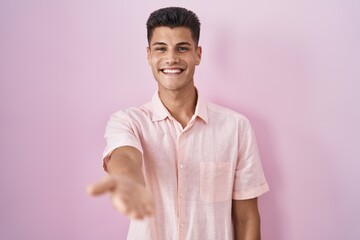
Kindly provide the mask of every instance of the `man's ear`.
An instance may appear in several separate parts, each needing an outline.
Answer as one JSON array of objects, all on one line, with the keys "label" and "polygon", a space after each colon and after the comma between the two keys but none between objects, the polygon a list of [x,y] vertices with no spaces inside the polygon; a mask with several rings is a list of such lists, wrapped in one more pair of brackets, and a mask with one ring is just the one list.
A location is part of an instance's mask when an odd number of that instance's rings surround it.
[{"label": "man's ear", "polygon": [[200,46],[199,45],[196,49],[196,65],[199,65],[201,61],[202,51],[202,47]]},{"label": "man's ear", "polygon": [[147,52],[147,57],[148,63],[150,66],[150,54],[151,50],[150,47],[148,47],[146,48]]}]

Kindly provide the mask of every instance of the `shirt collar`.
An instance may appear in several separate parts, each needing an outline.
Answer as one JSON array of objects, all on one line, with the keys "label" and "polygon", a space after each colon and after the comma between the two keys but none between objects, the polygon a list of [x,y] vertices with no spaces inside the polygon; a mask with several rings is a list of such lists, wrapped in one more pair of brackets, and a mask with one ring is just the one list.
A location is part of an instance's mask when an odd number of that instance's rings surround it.
[{"label": "shirt collar", "polygon": [[[152,100],[152,108],[153,110],[152,121],[159,121],[163,120],[167,118],[173,118],[162,102],[158,94],[158,92],[157,92],[153,95]],[[198,91],[197,90],[198,96],[198,97],[194,115],[193,118],[195,117],[199,117],[200,118],[206,123],[208,122],[208,118],[207,107],[206,103],[199,95]]]}]

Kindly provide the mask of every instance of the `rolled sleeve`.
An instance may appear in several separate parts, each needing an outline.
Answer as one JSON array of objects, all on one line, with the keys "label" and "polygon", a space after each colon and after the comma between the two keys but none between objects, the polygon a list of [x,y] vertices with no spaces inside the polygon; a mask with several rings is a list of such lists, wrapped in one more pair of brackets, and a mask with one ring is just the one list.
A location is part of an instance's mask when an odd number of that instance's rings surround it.
[{"label": "rolled sleeve", "polygon": [[259,196],[270,190],[265,177],[261,163],[258,149],[254,133],[249,122],[246,120],[245,126],[239,129],[245,129],[239,132],[240,136],[239,150],[237,164],[236,166],[234,184],[232,198],[235,200],[242,200],[254,198]]},{"label": "rolled sleeve", "polygon": [[109,159],[109,157],[114,150],[122,146],[131,146],[137,148],[143,155],[143,150],[141,146],[138,134],[132,122],[124,112],[120,111],[111,115],[110,119],[107,124],[104,137],[105,137],[107,143],[105,149],[103,153],[103,157],[104,165]]}]

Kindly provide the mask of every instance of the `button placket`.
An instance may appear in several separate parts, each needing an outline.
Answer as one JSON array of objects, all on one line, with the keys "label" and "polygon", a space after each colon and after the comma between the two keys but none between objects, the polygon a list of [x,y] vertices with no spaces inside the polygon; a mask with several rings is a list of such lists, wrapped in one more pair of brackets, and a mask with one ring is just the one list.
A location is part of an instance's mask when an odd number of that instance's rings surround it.
[{"label": "button placket", "polygon": [[186,234],[186,218],[185,220],[186,215],[184,215],[184,209],[185,205],[184,200],[184,190],[183,188],[185,183],[184,182],[184,175],[185,163],[183,157],[183,149],[184,151],[183,145],[185,140],[184,137],[184,130],[179,134],[178,139],[178,190],[178,210],[179,216],[178,220],[179,232],[179,239],[184,239],[184,238]]},{"label": "button placket", "polygon": [[185,175],[186,163],[184,153],[184,146],[188,132],[191,128],[195,122],[190,122],[185,128],[178,132],[177,145],[177,152],[178,150],[177,158],[177,162],[178,192],[177,200],[178,206],[178,221],[179,239],[185,239],[187,232],[187,223],[188,221],[186,211],[187,204],[185,198],[186,191],[185,193],[185,187],[187,183],[185,182],[186,174]]}]

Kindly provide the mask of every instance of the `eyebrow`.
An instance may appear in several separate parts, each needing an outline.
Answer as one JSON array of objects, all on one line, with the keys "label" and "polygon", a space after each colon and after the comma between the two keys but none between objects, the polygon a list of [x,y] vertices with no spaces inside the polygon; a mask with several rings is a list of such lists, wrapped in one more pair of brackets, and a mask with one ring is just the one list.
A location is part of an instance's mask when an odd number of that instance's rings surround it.
[{"label": "eyebrow", "polygon": [[[162,42],[156,42],[152,44],[152,46],[159,45],[168,45],[166,43]],[[190,46],[192,45],[188,42],[181,42],[176,44],[177,46],[180,45],[186,45]]]},{"label": "eyebrow", "polygon": [[156,42],[152,44],[152,46],[157,45],[168,45],[166,43],[162,42]]},{"label": "eyebrow", "polygon": [[186,45],[190,46],[192,45],[188,42],[181,42],[176,44],[177,45]]}]

